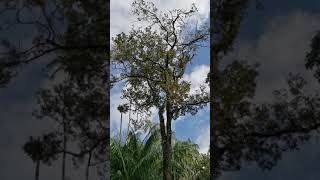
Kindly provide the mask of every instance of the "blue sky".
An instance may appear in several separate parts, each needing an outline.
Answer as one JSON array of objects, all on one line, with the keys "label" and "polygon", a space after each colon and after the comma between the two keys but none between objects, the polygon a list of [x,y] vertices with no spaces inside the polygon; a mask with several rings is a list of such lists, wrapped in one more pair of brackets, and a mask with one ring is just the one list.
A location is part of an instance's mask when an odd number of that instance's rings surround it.
[{"label": "blue sky", "polygon": [[[193,116],[189,115],[177,119],[173,124],[173,128],[176,133],[176,138],[183,140],[191,139],[191,140],[199,145],[201,152],[207,152],[209,145],[209,107],[199,111],[197,115]],[[209,52],[209,46],[207,47],[200,47],[197,54],[194,58],[192,62],[188,67],[184,78],[191,82],[191,91],[199,89],[199,85],[204,83],[206,76],[209,71],[209,63],[210,59]],[[133,25],[138,26],[143,24],[134,23],[135,19],[129,15],[131,11],[130,6],[130,2],[122,2],[111,0],[111,19],[117,19],[117,21],[111,21],[111,37],[120,32],[128,32],[128,29]],[[117,104],[125,102],[119,98],[121,92],[122,86],[116,86],[111,91],[111,134],[114,135],[116,134],[120,125],[119,124],[120,113],[116,111]],[[183,8],[190,8],[193,1],[181,1],[177,0],[171,1],[162,1],[152,0],[160,10],[165,11],[170,9]],[[208,20],[209,6],[209,0],[199,0],[195,2],[200,14],[197,17],[199,21],[204,20]],[[124,116],[124,127],[127,127],[127,116]],[[152,119],[157,122],[157,117],[153,115]]]}]

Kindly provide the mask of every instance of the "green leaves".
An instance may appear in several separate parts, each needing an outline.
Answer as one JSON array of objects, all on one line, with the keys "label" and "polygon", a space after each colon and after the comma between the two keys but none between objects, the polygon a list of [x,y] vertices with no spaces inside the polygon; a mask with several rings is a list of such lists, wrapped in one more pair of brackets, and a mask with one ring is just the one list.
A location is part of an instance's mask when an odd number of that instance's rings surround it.
[{"label": "green leaves", "polygon": [[160,146],[160,139],[159,134],[153,132],[144,144],[137,136],[134,132],[130,132],[127,140],[124,145],[120,145],[117,140],[111,139],[111,169],[112,179],[130,179],[134,178],[151,180],[156,177],[159,177],[160,169],[160,160],[159,158],[161,153]]},{"label": "green leaves", "polygon": [[112,66],[121,72],[117,77],[113,76],[115,81],[126,80],[127,86],[123,93],[123,97],[135,103],[135,107],[148,111],[152,106],[159,107],[166,102],[166,95],[170,95],[169,99],[172,106],[178,106],[188,99],[190,84],[182,80],[186,67],[192,59],[195,54],[195,50],[198,43],[205,41],[208,33],[203,31],[195,31],[193,36],[189,37],[175,30],[179,26],[183,26],[182,24],[178,25],[176,23],[192,15],[196,10],[194,6],[190,11],[182,10],[172,10],[176,15],[171,17],[167,15],[163,20],[162,16],[151,11],[149,4],[143,1],[135,1],[134,5],[135,10],[141,13],[145,16],[156,21],[149,21],[164,27],[157,31],[150,26],[143,29],[132,29],[128,34],[120,33],[113,39],[114,43],[112,50]]},{"label": "green leaves", "polygon": [[[162,163],[160,134],[158,127],[154,126],[153,128],[149,128],[149,134],[143,142],[136,133],[130,132],[126,143],[122,145],[117,140],[113,139],[111,141],[111,178],[115,180],[126,179],[135,179],[158,180],[162,179],[161,168]],[[209,178],[209,155],[201,154],[198,151],[198,147],[190,141],[181,141],[175,140],[172,146],[173,150],[173,157],[172,161],[173,165],[173,173],[176,179],[190,179],[201,180]]]}]

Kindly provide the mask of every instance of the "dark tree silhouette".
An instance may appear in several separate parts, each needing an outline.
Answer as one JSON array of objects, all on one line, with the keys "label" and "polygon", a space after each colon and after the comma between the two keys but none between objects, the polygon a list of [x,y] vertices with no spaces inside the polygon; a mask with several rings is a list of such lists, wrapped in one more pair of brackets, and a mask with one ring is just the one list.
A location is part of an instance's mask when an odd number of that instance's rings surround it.
[{"label": "dark tree silhouette", "polygon": [[214,81],[220,87],[216,90],[217,98],[215,101],[217,114],[215,114],[219,121],[215,121],[215,149],[209,150],[215,154],[216,164],[210,167],[216,170],[214,176],[218,177],[222,171],[230,171],[239,170],[242,166],[244,162],[255,162],[263,169],[270,169],[276,165],[277,161],[281,159],[282,152],[290,150],[296,150],[302,144],[308,140],[320,126],[319,122],[320,100],[318,93],[310,94],[304,94],[306,82],[300,74],[289,74],[287,81],[288,88],[274,91],[274,99],[269,103],[256,103],[254,99],[257,73],[256,67],[248,65],[245,62],[235,61],[219,73]]},{"label": "dark tree silhouette", "polygon": [[[30,40],[27,47],[19,46],[13,42],[7,39],[2,39],[1,48],[1,68],[0,70],[2,86],[6,83],[17,73],[16,68],[35,61],[46,60],[52,68],[54,72],[63,70],[69,74],[76,74],[81,77],[85,76],[88,77],[98,71],[107,70],[104,67],[108,65],[107,57],[108,43],[109,41],[107,23],[108,25],[107,11],[109,4],[105,1],[79,1],[75,0],[67,1],[63,0],[47,1],[34,1],[24,0],[20,3],[13,0],[6,0],[1,2],[2,6],[1,13],[4,15],[14,14],[14,18],[4,19],[0,25],[1,29],[8,30],[14,30],[19,27],[36,28],[37,31]],[[91,58],[94,54],[103,56],[103,58]],[[65,54],[67,51],[68,55]]]},{"label": "dark tree silhouette", "polygon": [[[86,165],[86,177],[89,178],[89,167],[94,166],[101,167],[101,165],[106,165],[109,140],[108,130],[109,126],[106,122],[106,115],[105,111],[108,97],[105,91],[107,84],[103,82],[99,83],[97,79],[93,82],[78,85],[78,83],[69,79],[62,82],[54,86],[53,90],[49,89],[44,89],[38,92],[38,99],[39,109],[35,111],[34,115],[38,118],[43,119],[50,119],[56,121],[60,130],[57,134],[61,136],[61,140],[63,143],[61,151],[60,151],[63,155],[63,160],[62,173],[64,178],[66,155],[70,155],[74,158],[74,162],[81,162],[85,155],[88,157],[88,161]],[[67,147],[69,140],[71,144],[77,144],[78,148]]]},{"label": "dark tree silhouette", "polygon": [[305,65],[308,70],[313,71],[314,71],[314,77],[318,79],[319,83],[320,81],[320,44],[320,31],[318,31],[314,36],[311,41],[310,46],[310,51],[306,53]]},{"label": "dark tree silhouette", "polygon": [[24,152],[36,163],[35,174],[35,180],[39,180],[40,168],[40,162],[51,165],[52,161],[53,161],[57,159],[58,152],[60,151],[61,142],[56,136],[53,132],[48,134],[44,134],[43,136],[39,137],[30,137],[28,142],[25,143],[23,147]]},{"label": "dark tree silhouette", "polygon": [[[55,120],[61,126],[53,132],[62,143],[61,148],[57,153],[62,154],[62,179],[64,179],[66,160],[67,155],[73,156],[76,162],[80,162],[84,155],[88,157],[87,165],[85,176],[89,180],[89,168],[93,166],[103,168],[102,178],[108,178],[108,173],[103,165],[107,164],[107,159],[109,139],[109,30],[109,2],[101,0],[55,0],[51,1],[35,0],[24,0],[20,1],[10,0],[0,1],[1,9],[0,31],[5,32],[14,32],[18,29],[23,29],[32,32],[30,38],[19,43],[8,38],[2,38],[0,48],[0,86],[5,87],[27,65],[42,61],[50,77],[56,84],[49,89],[45,89],[39,93],[39,100],[40,110],[37,116]],[[68,142],[78,144],[79,151],[69,151]],[[56,77],[57,73],[64,78],[61,83]]]}]

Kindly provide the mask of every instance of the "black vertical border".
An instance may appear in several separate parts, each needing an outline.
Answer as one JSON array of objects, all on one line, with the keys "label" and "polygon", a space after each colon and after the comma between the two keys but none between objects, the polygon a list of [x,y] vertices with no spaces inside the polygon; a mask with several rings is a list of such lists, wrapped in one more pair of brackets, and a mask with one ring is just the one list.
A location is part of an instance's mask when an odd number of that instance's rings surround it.
[{"label": "black vertical border", "polygon": [[108,149],[107,159],[109,159],[109,163],[107,171],[108,171],[107,178],[107,179],[111,179],[111,158],[110,137],[110,125],[111,127],[110,118],[110,60],[111,62],[110,55],[110,16],[110,0],[106,0],[106,5],[107,17],[105,17],[107,22],[107,35],[106,33],[107,39],[107,47],[106,51],[107,65],[108,70],[107,71],[107,79],[108,87],[106,91],[107,91],[108,100],[107,104],[107,108],[106,112],[107,116],[107,123],[109,126],[107,130],[108,131],[107,134],[109,134],[108,143],[109,144]]}]

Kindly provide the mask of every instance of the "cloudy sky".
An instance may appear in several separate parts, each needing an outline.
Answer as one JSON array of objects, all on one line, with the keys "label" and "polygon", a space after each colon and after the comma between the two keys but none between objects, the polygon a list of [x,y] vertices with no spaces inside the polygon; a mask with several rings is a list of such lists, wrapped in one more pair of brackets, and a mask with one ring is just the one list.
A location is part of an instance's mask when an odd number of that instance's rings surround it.
[{"label": "cloudy sky", "polygon": [[[264,8],[263,10],[257,10],[251,6],[248,12],[235,46],[234,52],[231,53],[230,57],[237,57],[252,62],[256,62],[260,63],[257,92],[255,97],[259,100],[264,101],[270,100],[272,90],[283,88],[285,87],[285,79],[289,72],[300,73],[308,80],[310,89],[319,89],[319,86],[313,77],[311,73],[306,71],[304,67],[304,58],[306,53],[309,49],[310,40],[317,30],[320,30],[320,1],[312,0],[305,1],[293,0],[285,0],[281,1],[271,0],[269,1],[262,1]],[[320,179],[320,167],[318,163],[320,159],[320,142],[315,138],[308,143],[300,147],[299,151],[288,152],[284,153],[282,159],[273,170],[264,172],[258,168],[253,164],[246,165],[240,171],[225,173],[219,180],[246,180],[250,179],[269,180],[281,180],[285,179],[296,180],[311,180]]]}]

